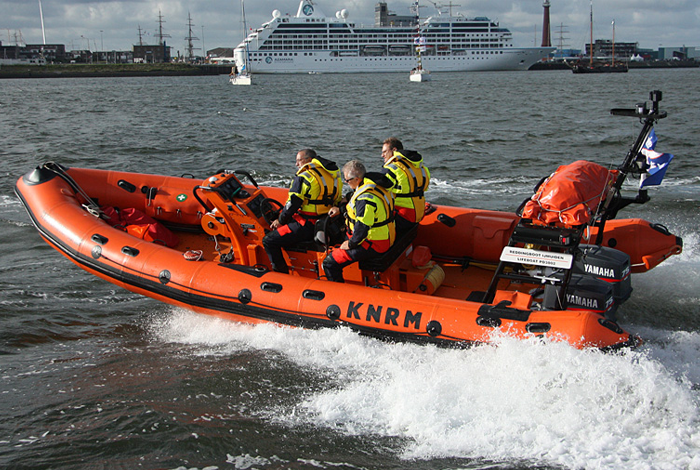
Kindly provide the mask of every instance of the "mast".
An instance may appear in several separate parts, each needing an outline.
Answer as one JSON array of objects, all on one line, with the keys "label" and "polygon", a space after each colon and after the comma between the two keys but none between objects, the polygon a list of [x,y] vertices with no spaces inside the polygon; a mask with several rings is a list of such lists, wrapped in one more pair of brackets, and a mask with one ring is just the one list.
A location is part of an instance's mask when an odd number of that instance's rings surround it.
[{"label": "mast", "polygon": [[613,32],[612,39],[612,67],[616,66],[615,65],[615,21],[613,18],[612,23]]},{"label": "mast", "polygon": [[194,26],[192,22],[191,16],[188,10],[188,21],[187,25],[189,29],[188,35],[185,39],[187,40],[188,48],[188,57],[190,62],[194,62],[194,52],[195,46],[194,48],[192,40],[198,40],[199,38],[193,36],[192,26]]},{"label": "mast", "polygon": [[159,10],[158,17],[158,25],[159,23],[158,32],[159,44],[164,46],[164,38],[169,38],[172,37],[168,34],[164,34],[163,31],[163,23],[165,22],[161,13],[161,10]]},{"label": "mast", "polygon": [[249,73],[249,43],[247,40],[247,25],[246,21],[244,4],[244,0],[241,0],[242,17],[245,47],[245,51],[244,66],[246,73]]},{"label": "mast", "polygon": [[[415,51],[417,55],[417,69],[419,72],[423,69],[422,64],[422,54],[426,49],[426,38],[422,35],[421,26],[420,9],[421,7],[418,0],[416,0],[411,7],[411,11],[415,14],[416,28],[416,34],[414,40]],[[452,4],[450,1],[450,7]],[[437,8],[437,4],[433,3],[435,4]]]},{"label": "mast", "polygon": [[593,15],[592,4],[592,0],[591,0],[590,5],[590,64],[592,67],[593,63]]},{"label": "mast", "polygon": [[43,41],[43,45],[46,45],[46,40],[44,24],[44,20],[42,6],[41,0],[39,0],[39,9],[41,22],[42,32]]},{"label": "mast", "polygon": [[569,44],[565,44],[564,41],[566,39],[571,39],[563,35],[569,31],[564,29],[563,23],[560,23],[560,25],[558,29],[558,54],[560,54],[563,58],[563,51],[566,45],[567,49],[571,46]]}]

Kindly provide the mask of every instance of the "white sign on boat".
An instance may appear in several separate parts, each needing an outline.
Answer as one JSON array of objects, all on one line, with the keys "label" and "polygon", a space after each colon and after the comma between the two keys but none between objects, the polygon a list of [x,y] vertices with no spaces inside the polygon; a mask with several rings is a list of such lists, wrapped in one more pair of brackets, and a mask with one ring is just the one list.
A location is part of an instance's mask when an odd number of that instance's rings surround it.
[{"label": "white sign on boat", "polygon": [[552,252],[507,246],[503,250],[500,259],[501,261],[518,263],[566,269],[570,269],[573,261],[573,255],[565,253]]}]

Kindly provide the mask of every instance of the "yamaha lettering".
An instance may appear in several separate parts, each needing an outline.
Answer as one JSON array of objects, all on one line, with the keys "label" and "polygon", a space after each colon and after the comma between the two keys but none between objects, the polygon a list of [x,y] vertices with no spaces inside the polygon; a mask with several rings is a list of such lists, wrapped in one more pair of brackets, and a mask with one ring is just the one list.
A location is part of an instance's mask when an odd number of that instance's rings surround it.
[{"label": "yamaha lettering", "polygon": [[593,298],[582,297],[577,295],[571,294],[567,294],[567,302],[570,304],[595,310],[598,310],[598,303],[597,299]]},{"label": "yamaha lettering", "polygon": [[[598,311],[599,310],[598,299],[594,298],[584,297],[578,295],[572,294],[567,294],[566,297],[568,303],[574,305]],[[612,305],[615,299],[611,297],[606,300],[605,309],[604,307],[603,311],[607,311]]]},{"label": "yamaha lettering", "polygon": [[351,301],[348,306],[346,318],[350,319],[363,320],[363,315],[365,321],[390,325],[398,326],[403,316],[403,327],[408,328],[412,325],[414,329],[419,330],[422,316],[422,312],[416,312],[415,314],[410,310],[406,310],[404,314],[401,309],[379,305],[368,304],[365,308],[364,303]]},{"label": "yamaha lettering", "polygon": [[611,278],[612,279],[616,278],[615,271],[613,268],[607,268],[599,266],[588,264],[584,264],[584,269],[586,273],[592,274],[599,277]]}]

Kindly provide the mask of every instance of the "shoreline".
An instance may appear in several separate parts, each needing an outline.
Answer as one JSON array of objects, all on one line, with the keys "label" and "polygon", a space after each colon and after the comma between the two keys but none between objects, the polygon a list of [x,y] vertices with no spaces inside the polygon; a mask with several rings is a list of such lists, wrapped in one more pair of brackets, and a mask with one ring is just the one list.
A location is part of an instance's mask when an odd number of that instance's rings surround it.
[{"label": "shoreline", "polygon": [[231,70],[230,66],[212,65],[197,65],[161,63],[157,64],[60,64],[38,65],[4,65],[0,67],[0,79],[23,78],[61,78],[124,77],[163,76],[196,76],[228,74]]},{"label": "shoreline", "polygon": [[[692,60],[679,61],[667,60],[661,60],[657,61],[635,62],[628,62],[628,69],[666,69],[689,68],[696,68],[700,67],[700,62]],[[570,70],[573,64],[577,63],[579,61],[571,61],[569,62],[557,60],[558,61],[550,61],[538,62],[532,65],[528,70],[531,71],[556,70]]]},{"label": "shoreline", "polygon": [[[0,79],[25,78],[75,78],[120,77],[175,76],[191,76],[222,75],[229,74],[231,65],[216,65],[210,64],[200,65],[159,63],[157,64],[60,64],[38,65],[6,65],[0,66]],[[693,61],[656,61],[654,62],[629,62],[629,69],[657,69],[694,68],[700,67],[700,63]],[[565,62],[538,62],[528,70],[561,70],[570,68]]]}]

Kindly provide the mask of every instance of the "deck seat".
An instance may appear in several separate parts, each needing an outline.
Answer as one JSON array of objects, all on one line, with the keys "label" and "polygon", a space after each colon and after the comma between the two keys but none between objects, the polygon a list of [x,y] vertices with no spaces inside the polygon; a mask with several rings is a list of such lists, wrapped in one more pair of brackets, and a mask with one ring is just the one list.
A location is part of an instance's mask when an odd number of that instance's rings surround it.
[{"label": "deck seat", "polygon": [[299,242],[292,246],[284,247],[284,250],[288,251],[299,252],[325,252],[325,246],[320,243],[312,240],[305,241]]},{"label": "deck seat", "polygon": [[333,219],[323,216],[316,224],[314,240],[308,240],[299,242],[292,246],[285,247],[286,251],[307,252],[326,252],[326,247],[324,243],[325,235],[330,236],[330,246],[341,245],[345,235],[345,220],[341,217],[337,217]]},{"label": "deck seat", "polygon": [[418,229],[418,225],[415,225],[414,227],[398,239],[394,243],[389,250],[384,253],[379,257],[365,260],[359,262],[359,268],[364,271],[383,272],[387,270],[411,244],[417,235]]}]

